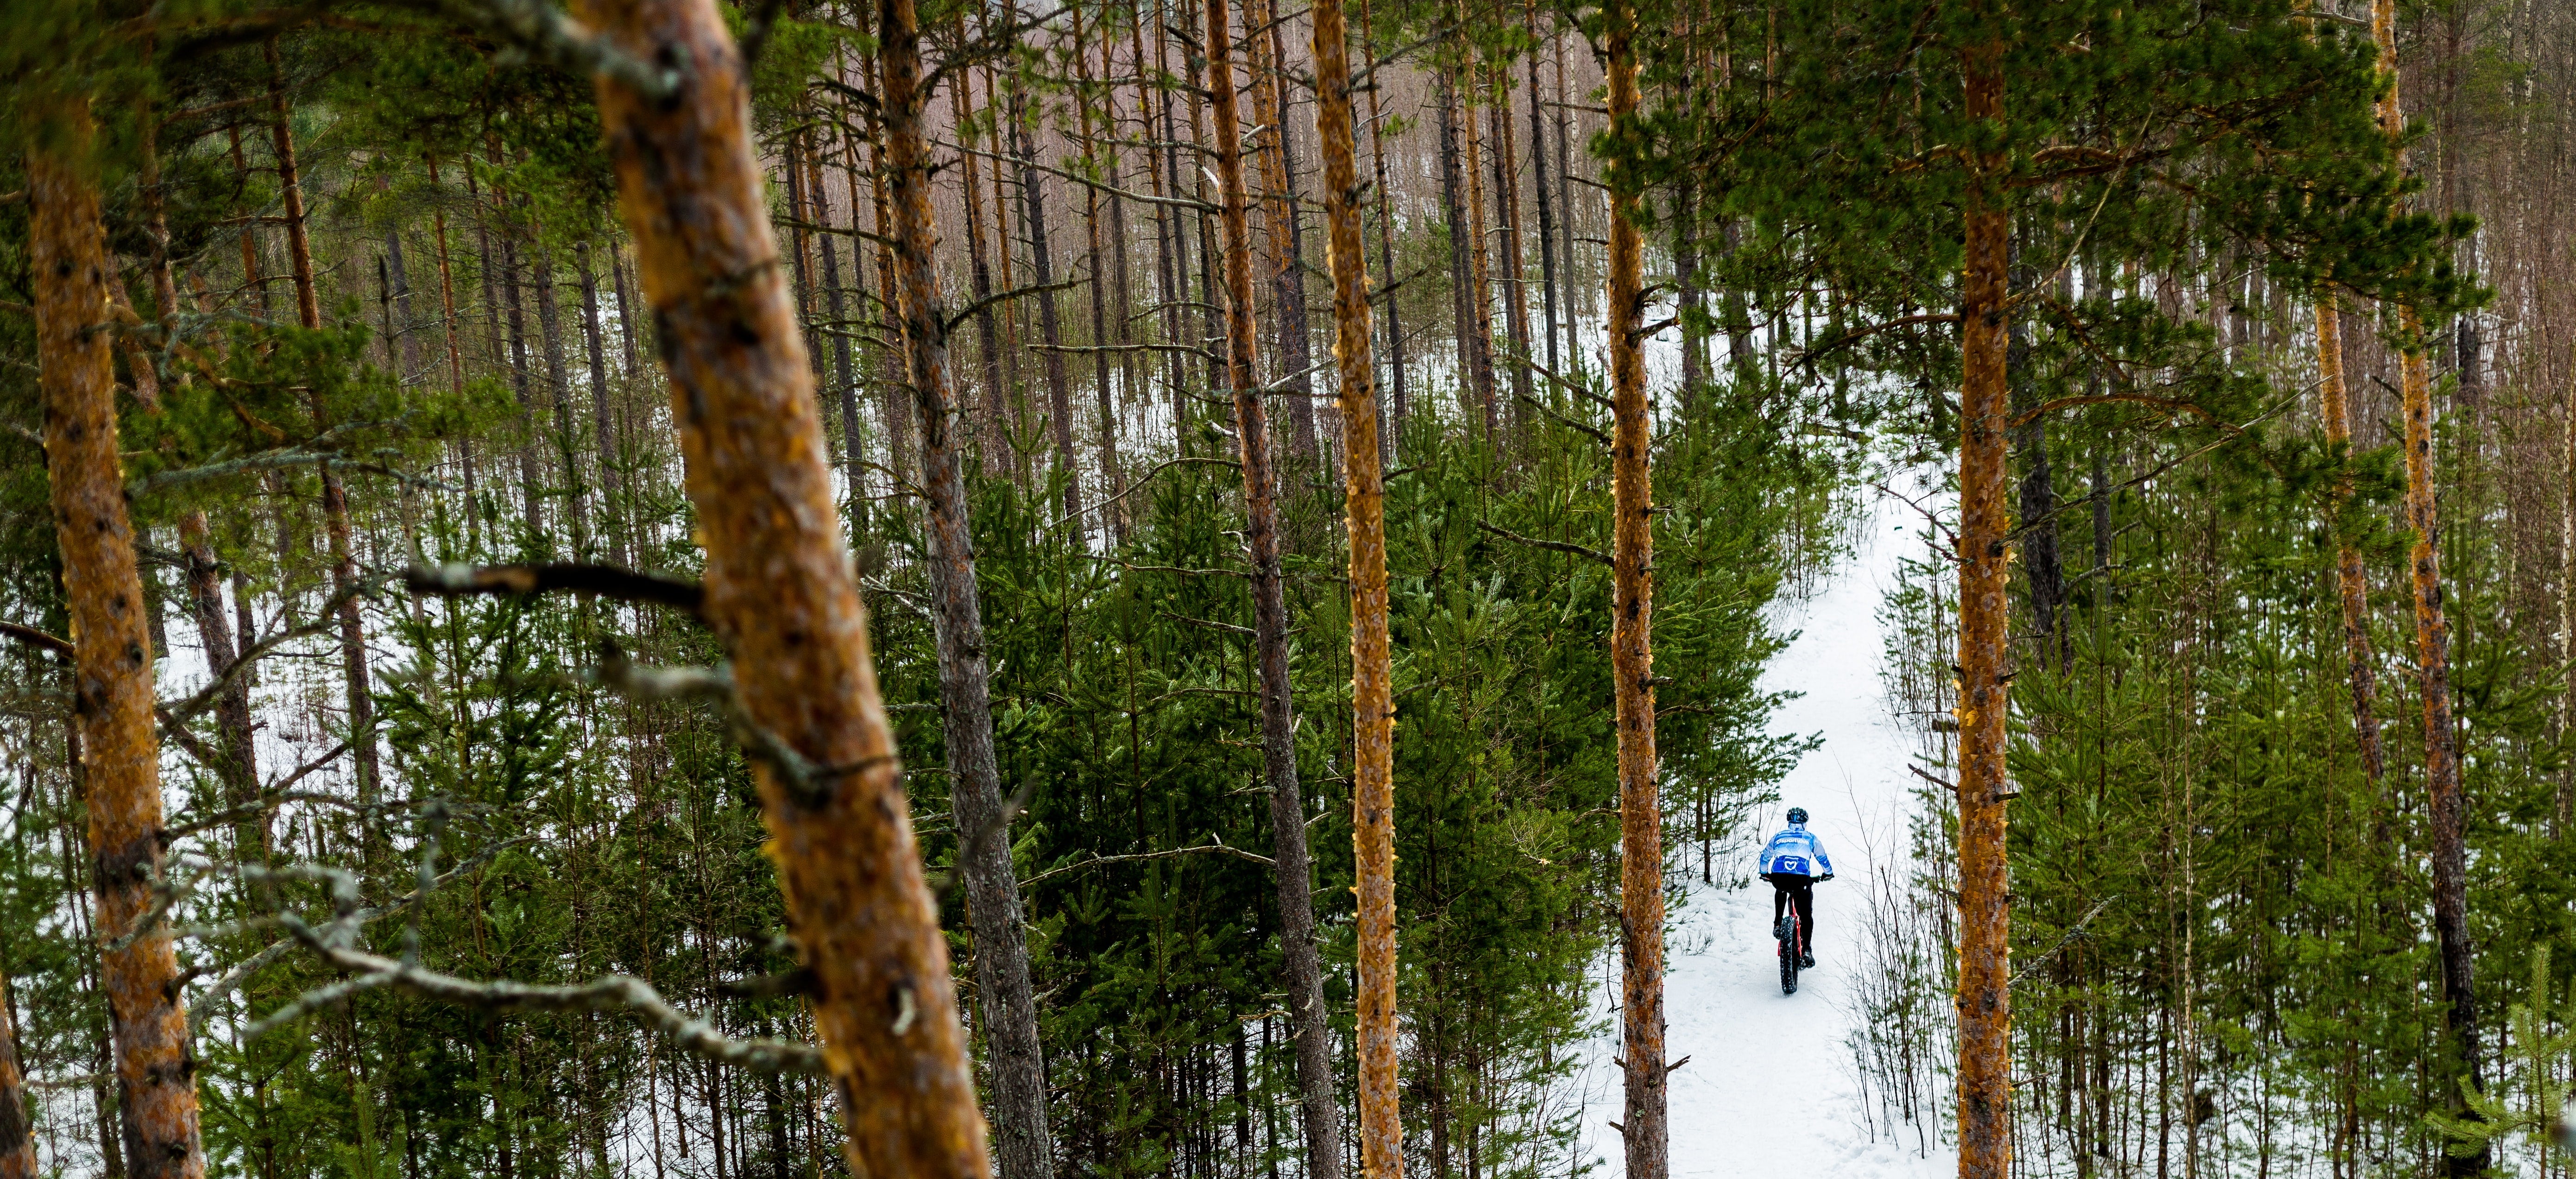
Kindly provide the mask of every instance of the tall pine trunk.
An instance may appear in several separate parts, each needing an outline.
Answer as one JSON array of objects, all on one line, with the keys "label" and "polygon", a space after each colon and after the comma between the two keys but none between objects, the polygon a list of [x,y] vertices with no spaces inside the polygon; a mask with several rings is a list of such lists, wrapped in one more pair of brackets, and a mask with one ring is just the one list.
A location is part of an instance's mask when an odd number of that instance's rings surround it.
[{"label": "tall pine trunk", "polygon": [[[348,592],[356,577],[349,511],[343,481],[327,461],[318,465],[326,535],[331,554],[334,593],[342,596],[338,624],[348,721],[347,726],[359,804],[369,807],[379,801],[380,769],[375,739],[371,682],[358,595]],[[272,119],[272,133],[300,325],[317,331],[321,326],[304,199],[276,42],[273,37],[264,44]],[[316,396],[311,405],[317,426],[328,428],[332,423],[326,406]]]},{"label": "tall pine trunk", "polygon": [[989,1160],[936,903],[925,882],[869,649],[866,617],[833,501],[819,410],[765,203],[749,127],[749,80],[714,0],[593,0],[581,7],[585,21],[636,60],[689,62],[668,98],[649,97],[605,75],[597,80],[598,102],[646,297],[652,305],[706,563],[705,612],[729,651],[745,713],[820,773],[801,782],[766,760],[755,769],[791,933],[814,980],[809,1006],[844,1108],[848,1165],[855,1175],[986,1179]]},{"label": "tall pine trunk", "polygon": [[[2440,1086],[2453,1115],[2473,1119],[2479,1115],[2460,1098],[2458,1081],[2483,1091],[2481,1034],[2475,994],[2474,950],[2467,927],[2465,885],[2464,796],[2451,693],[2449,636],[2440,571],[2428,343],[2415,306],[2401,305],[2399,312],[2407,522],[2412,535],[2409,562],[2424,724],[2425,789],[2430,812],[2433,906],[2454,1077]],[[2382,129],[2394,139],[2403,135],[2404,121],[2399,99],[2394,0],[2373,0],[2373,30],[2386,80],[2378,111]],[[2490,1154],[2483,1146],[2474,1155],[2445,1157],[2449,1175],[2474,1176],[2485,1172]]]},{"label": "tall pine trunk", "polygon": [[[1341,1171],[1338,1135],[1316,1103],[1329,1100],[1329,1079],[1315,1075],[1330,1032],[1314,935],[1310,861],[1297,762],[1275,482],[1262,392],[1255,373],[1254,270],[1228,6],[1224,0],[1205,0],[1206,56],[1205,89],[1212,108],[1215,171],[1222,211],[1226,376],[1235,411],[1247,513],[1245,540],[1251,564],[1264,776],[1270,795],[1274,869],[1290,1015],[1296,1040],[1309,1172],[1321,1179],[1333,1179]],[[1359,871],[1365,883],[1371,867],[1364,861]]]},{"label": "tall pine trunk", "polygon": [[173,943],[165,928],[143,929],[164,859],[152,654],[119,453],[109,332],[99,330],[114,279],[94,170],[95,128],[86,98],[51,98],[34,113],[48,125],[27,154],[30,259],[50,499],[75,650],[73,715],[96,880],[100,983],[108,999],[125,1158],[134,1179],[201,1179],[205,1172],[192,1048]]},{"label": "tall pine trunk", "polygon": [[[1355,1023],[1362,1171],[1370,1179],[1400,1179],[1402,1161],[1393,862],[1393,704],[1381,441],[1370,333],[1370,294],[1360,205],[1364,192],[1355,161],[1347,30],[1341,0],[1316,0],[1311,9],[1317,131],[1322,155],[1328,261],[1331,268],[1349,558],[1353,708],[1351,770],[1358,929],[1358,980]],[[1340,1179],[1339,1123],[1322,1011],[1315,1009],[1296,1023],[1298,1075],[1309,1148],[1309,1174],[1317,1179]],[[1282,866],[1282,899],[1292,882]],[[1293,881],[1301,891],[1307,886],[1301,871]],[[1298,997],[1320,1005],[1320,994]]]},{"label": "tall pine trunk", "polygon": [[[2006,872],[2007,581],[2010,567],[2008,317],[2010,215],[2003,202],[2002,155],[1988,152],[1975,159],[1967,184],[1961,325],[1962,348],[1959,560],[1958,831],[1960,942],[1957,986],[1960,1173],[1963,1179],[2007,1179],[2010,1165],[2009,920]],[[2002,45],[1988,44],[1965,53],[1964,97],[1968,118],[1998,120],[2003,117]]]},{"label": "tall pine trunk", "polygon": [[[1625,175],[1611,175],[1606,293],[1613,411],[1613,607],[1611,669],[1613,675],[1619,793],[1624,1085],[1624,1167],[1628,1179],[1667,1179],[1670,1166],[1665,1057],[1663,853],[1652,658],[1651,423],[1640,325],[1644,301],[1641,182]],[[1632,0],[1611,0],[1604,13],[1608,109],[1615,133],[1633,133],[1638,114],[1637,15]]]},{"label": "tall pine trunk", "polygon": [[913,0],[879,0],[882,120],[897,287],[921,442],[921,472],[945,739],[962,868],[974,932],[974,959],[993,1084],[1001,1179],[1050,1179],[1053,1173],[1047,1077],[1030,973],[1025,928],[993,738],[989,675],[970,522],[960,417],[949,365],[945,303],[936,266],[930,152],[924,138],[917,17]]},{"label": "tall pine trunk", "polygon": [[33,1142],[24,1078],[16,1051],[17,1035],[13,1017],[13,1002],[5,973],[0,973],[0,1179],[38,1179],[39,1173]]}]

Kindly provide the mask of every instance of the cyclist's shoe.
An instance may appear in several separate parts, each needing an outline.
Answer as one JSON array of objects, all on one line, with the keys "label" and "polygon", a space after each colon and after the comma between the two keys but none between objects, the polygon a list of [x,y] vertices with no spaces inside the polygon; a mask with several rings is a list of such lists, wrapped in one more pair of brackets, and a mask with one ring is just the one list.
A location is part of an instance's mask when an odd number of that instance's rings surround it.
[{"label": "cyclist's shoe", "polygon": [[1815,965],[1815,959],[1811,950],[1801,955],[1801,967],[1805,969],[1812,969]]},{"label": "cyclist's shoe", "polygon": [[1785,940],[1789,935],[1789,917],[1784,916],[1775,921],[1774,932],[1775,940]]}]

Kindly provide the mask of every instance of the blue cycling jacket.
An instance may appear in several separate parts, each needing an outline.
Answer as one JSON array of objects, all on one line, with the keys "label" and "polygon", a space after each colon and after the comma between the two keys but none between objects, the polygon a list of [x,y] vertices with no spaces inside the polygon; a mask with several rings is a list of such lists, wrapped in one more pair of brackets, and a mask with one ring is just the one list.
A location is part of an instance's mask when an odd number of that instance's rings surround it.
[{"label": "blue cycling jacket", "polygon": [[1833,869],[1820,841],[1801,824],[1792,824],[1770,839],[1761,852],[1757,870],[1761,875],[1775,875],[1821,877],[1833,875]]}]

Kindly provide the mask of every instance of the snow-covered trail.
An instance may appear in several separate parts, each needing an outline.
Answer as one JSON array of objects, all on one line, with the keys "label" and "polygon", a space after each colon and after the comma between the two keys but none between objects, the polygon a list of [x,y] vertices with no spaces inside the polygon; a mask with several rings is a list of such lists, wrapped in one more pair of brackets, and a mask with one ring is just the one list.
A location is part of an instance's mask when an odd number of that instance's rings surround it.
[{"label": "snow-covered trail", "polygon": [[[1873,860],[1903,855],[1910,740],[1889,715],[1878,672],[1884,649],[1877,613],[1883,594],[1894,586],[1897,558],[1919,542],[1912,510],[1879,496],[1854,534],[1854,550],[1808,602],[1784,607],[1774,624],[1801,633],[1765,674],[1768,686],[1803,693],[1776,714],[1773,731],[1825,737],[1780,786],[1780,802],[1756,818],[1761,837],[1780,826],[1787,806],[1804,806],[1839,878],[1816,887],[1815,969],[1802,974],[1797,995],[1781,994],[1771,927],[1771,889],[1757,881],[1733,888],[1723,867],[1713,887],[1692,881],[1688,901],[1672,914],[1666,986],[1669,1061],[1689,1060],[1670,1074],[1669,1108],[1673,1176],[1831,1176],[1844,1179],[1954,1175],[1956,1158],[1936,1145],[1926,1158],[1908,1132],[1903,1141],[1869,1140],[1846,1040],[1855,1019],[1841,970],[1864,952],[1859,888]],[[1616,950],[1594,979],[1594,1008],[1608,1029],[1585,1047],[1580,1081],[1585,1104],[1578,1159],[1597,1162],[1595,1178],[1623,1175],[1621,1137],[1609,1124],[1623,1117],[1616,1021]],[[1746,847],[1732,874],[1749,878],[1752,848]]]}]

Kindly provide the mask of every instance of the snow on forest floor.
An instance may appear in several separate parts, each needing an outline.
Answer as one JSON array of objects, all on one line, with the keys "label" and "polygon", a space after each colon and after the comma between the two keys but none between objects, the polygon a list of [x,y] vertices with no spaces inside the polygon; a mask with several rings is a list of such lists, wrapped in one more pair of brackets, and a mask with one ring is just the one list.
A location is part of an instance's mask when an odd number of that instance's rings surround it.
[{"label": "snow on forest floor", "polygon": [[[1757,841],[1779,827],[1788,806],[1804,806],[1839,878],[1816,887],[1816,968],[1802,974],[1794,997],[1780,993],[1768,887],[1749,878],[1753,846],[1727,847],[1714,886],[1689,878],[1687,900],[1671,914],[1667,951],[1667,1062],[1690,1059],[1669,1075],[1670,1168],[1674,1177],[1831,1175],[1839,1179],[1884,1179],[1955,1174],[1955,1155],[1934,1138],[1927,1156],[1911,1126],[1900,1127],[1901,1140],[1871,1139],[1847,1040],[1856,1019],[1841,970],[1862,957],[1860,887],[1874,858],[1907,855],[1904,821],[1910,799],[1905,767],[1912,741],[1890,715],[1878,673],[1885,648],[1876,612],[1921,524],[1911,510],[1878,493],[1853,534],[1853,548],[1806,602],[1783,602],[1773,624],[1802,633],[1765,673],[1768,688],[1804,693],[1777,712],[1772,731],[1824,737],[1780,785],[1780,802],[1754,817]],[[1592,1179],[1615,1179],[1623,1174],[1621,1136],[1609,1124],[1623,1118],[1617,1019],[1618,961],[1615,947],[1593,973],[1593,1014],[1602,1032],[1582,1047],[1578,1082],[1584,1105],[1576,1157],[1592,1167]]]}]

